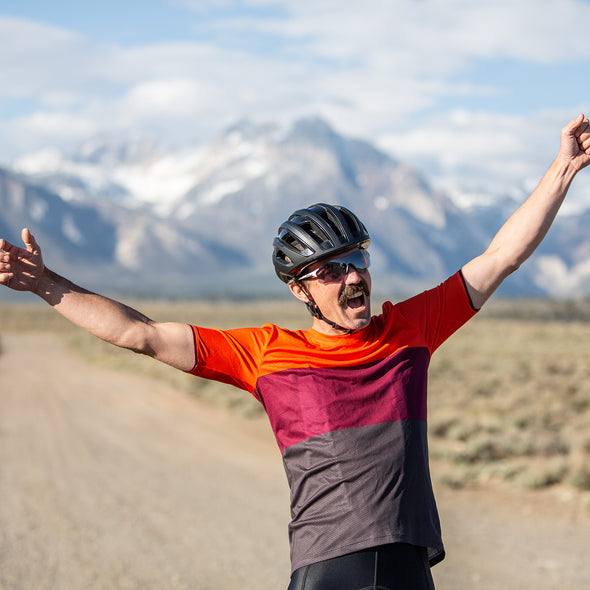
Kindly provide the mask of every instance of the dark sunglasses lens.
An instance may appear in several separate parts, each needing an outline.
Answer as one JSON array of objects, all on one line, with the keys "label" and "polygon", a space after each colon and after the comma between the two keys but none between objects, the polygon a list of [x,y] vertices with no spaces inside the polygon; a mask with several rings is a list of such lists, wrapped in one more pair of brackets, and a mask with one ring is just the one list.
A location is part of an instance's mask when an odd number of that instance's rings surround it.
[{"label": "dark sunglasses lens", "polygon": [[370,259],[369,252],[365,250],[360,250],[354,254],[355,257],[358,262],[351,262],[359,271],[363,271],[368,269],[370,265]]},{"label": "dark sunglasses lens", "polygon": [[353,266],[358,271],[363,271],[368,269],[370,264],[370,260],[368,252],[362,250],[358,250],[341,259],[336,259],[330,262],[340,264],[343,268],[343,273],[351,272],[349,266]]},{"label": "dark sunglasses lens", "polygon": [[317,278],[322,281],[326,281],[326,282],[339,280],[343,276],[347,274],[348,270],[348,264],[341,262],[332,261],[327,263],[317,271]]},{"label": "dark sunglasses lens", "polygon": [[363,271],[367,270],[370,264],[370,260],[368,252],[359,250],[341,259],[336,259],[328,262],[318,270],[316,277],[320,280],[326,282],[333,282],[339,280],[351,271],[351,265],[358,271]]}]

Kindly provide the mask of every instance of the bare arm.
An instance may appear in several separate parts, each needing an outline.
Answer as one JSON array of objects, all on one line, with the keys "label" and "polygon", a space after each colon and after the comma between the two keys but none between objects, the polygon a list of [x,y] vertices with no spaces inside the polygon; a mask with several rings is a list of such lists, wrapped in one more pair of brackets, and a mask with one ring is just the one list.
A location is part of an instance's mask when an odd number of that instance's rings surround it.
[{"label": "bare arm", "polygon": [[480,308],[506,277],[516,270],[535,250],[547,233],[560,207],[575,176],[581,169],[590,164],[590,135],[588,119],[581,114],[562,129],[560,149],[558,155],[537,187],[529,197],[504,224],[493,239],[486,251],[466,264],[462,270],[469,294],[474,307]]},{"label": "bare arm", "polygon": [[27,228],[21,233],[26,248],[18,248],[4,240],[0,240],[0,283],[16,290],[34,292],[65,317],[88,332],[112,344],[144,354],[183,370],[189,370],[194,366],[195,356],[192,330],[188,325],[176,323],[157,323],[135,310],[121,303],[83,289],[45,267],[39,247]]}]

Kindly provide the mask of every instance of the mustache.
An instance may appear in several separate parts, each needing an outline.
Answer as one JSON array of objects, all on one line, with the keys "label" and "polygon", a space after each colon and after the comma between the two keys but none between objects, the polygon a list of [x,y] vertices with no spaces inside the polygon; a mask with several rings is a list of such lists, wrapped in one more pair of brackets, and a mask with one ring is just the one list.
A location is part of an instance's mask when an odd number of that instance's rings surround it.
[{"label": "mustache", "polygon": [[346,285],[340,294],[338,299],[340,306],[345,305],[348,300],[353,298],[360,293],[370,296],[370,291],[366,282],[362,280],[358,283]]}]

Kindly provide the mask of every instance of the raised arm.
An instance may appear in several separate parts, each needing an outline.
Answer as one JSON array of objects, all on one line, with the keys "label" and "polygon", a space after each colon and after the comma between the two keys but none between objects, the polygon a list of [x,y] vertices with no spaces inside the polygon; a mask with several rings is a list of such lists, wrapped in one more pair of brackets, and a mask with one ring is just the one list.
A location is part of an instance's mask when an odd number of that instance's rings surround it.
[{"label": "raised arm", "polygon": [[572,181],[579,171],[590,164],[590,132],[588,120],[584,115],[580,115],[562,129],[559,153],[537,187],[527,199],[504,224],[493,239],[486,251],[466,264],[462,271],[472,303],[476,308],[480,308],[506,277],[516,270],[535,250],[547,233],[564,199]]},{"label": "raised arm", "polygon": [[15,290],[35,293],[65,317],[88,332],[114,345],[145,354],[182,370],[189,370],[194,366],[195,358],[192,330],[188,325],[176,323],[157,323],[135,310],[121,303],[83,289],[45,267],[40,249],[29,229],[23,229],[22,236],[25,248],[19,248],[0,238],[0,283]]}]

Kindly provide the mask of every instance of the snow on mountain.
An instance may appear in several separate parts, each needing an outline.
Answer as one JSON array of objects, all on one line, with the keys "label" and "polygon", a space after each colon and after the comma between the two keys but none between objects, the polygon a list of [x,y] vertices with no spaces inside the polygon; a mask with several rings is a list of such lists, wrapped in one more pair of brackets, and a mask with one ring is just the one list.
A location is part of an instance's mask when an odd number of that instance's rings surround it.
[{"label": "snow on mountain", "polygon": [[212,146],[193,147],[170,151],[164,149],[151,140],[136,140],[132,142],[103,142],[96,140],[85,142],[74,154],[66,155],[53,148],[42,150],[19,158],[13,165],[13,169],[41,183],[67,200],[85,201],[90,197],[99,197],[132,206],[149,205],[154,213],[163,217],[167,216],[181,198],[196,186],[204,186],[201,201],[213,205],[225,195],[239,191],[241,177],[257,177],[265,173],[267,164],[256,150],[261,148],[261,139],[268,136],[269,127],[261,127],[251,142],[252,128],[247,122],[230,129]]},{"label": "snow on mountain", "polygon": [[[367,142],[341,136],[319,118],[307,118],[287,127],[275,124],[256,125],[242,120],[209,144],[171,150],[151,140],[139,139],[126,142],[91,140],[69,155],[50,149],[21,158],[10,171],[0,172],[0,234],[14,240],[24,224],[40,236],[48,259],[100,289],[109,283],[112,289],[148,294],[197,295],[217,293],[272,293],[285,291],[274,275],[270,261],[271,243],[277,227],[294,209],[322,201],[344,204],[359,214],[372,234],[373,277],[376,290],[393,297],[406,295],[439,282],[484,248],[516,204],[510,197],[497,198],[490,205],[461,208],[408,165],[400,163]],[[504,293],[577,295],[590,292],[590,270],[586,262],[590,244],[578,218],[559,218],[538,256],[506,282]]]},{"label": "snow on mountain", "polygon": [[126,292],[137,295],[188,296],[206,292],[203,276],[214,279],[221,269],[230,273],[241,269],[246,261],[239,251],[200,236],[189,228],[180,227],[176,222],[155,216],[139,208],[127,208],[115,203],[75,202],[65,200],[43,186],[21,174],[0,170],[0,235],[15,244],[21,244],[20,233],[22,227],[29,227],[43,248],[45,262],[56,271],[66,275],[90,288],[108,292]]},{"label": "snow on mountain", "polygon": [[91,265],[99,261],[112,261],[116,229],[113,223],[98,210],[90,206],[79,204],[73,206],[42,186],[31,185],[19,176],[0,170],[0,234],[11,242],[20,243],[20,231],[22,227],[32,227],[40,241],[47,244],[54,253],[55,260],[62,261],[71,260],[73,264],[86,264]]}]

